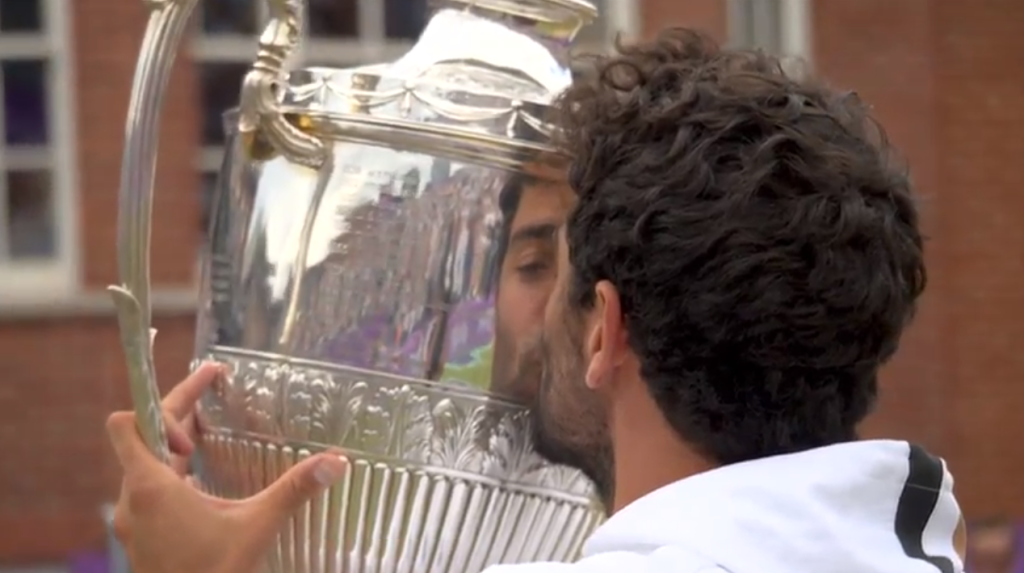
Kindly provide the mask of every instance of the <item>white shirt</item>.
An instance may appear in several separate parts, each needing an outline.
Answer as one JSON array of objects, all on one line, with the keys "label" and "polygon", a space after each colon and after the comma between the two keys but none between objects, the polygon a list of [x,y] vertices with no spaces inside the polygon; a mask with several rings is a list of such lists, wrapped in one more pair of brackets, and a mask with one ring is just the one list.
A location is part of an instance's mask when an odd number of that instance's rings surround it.
[{"label": "white shirt", "polygon": [[493,566],[484,573],[963,573],[963,561],[954,548],[954,536],[961,512],[952,492],[953,481],[943,461],[903,441],[861,441],[727,466],[670,484],[630,504],[611,517],[589,539],[578,562],[571,564],[541,563]]}]

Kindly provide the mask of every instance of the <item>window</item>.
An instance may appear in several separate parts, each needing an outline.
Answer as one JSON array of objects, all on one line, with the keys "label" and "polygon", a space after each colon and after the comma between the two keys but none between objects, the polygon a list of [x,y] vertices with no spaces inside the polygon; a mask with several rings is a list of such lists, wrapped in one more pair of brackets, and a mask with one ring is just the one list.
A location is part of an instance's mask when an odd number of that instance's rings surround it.
[{"label": "window", "polygon": [[72,192],[76,168],[73,161],[72,104],[66,42],[67,37],[66,7],[61,0],[0,0],[0,102],[3,112],[0,116],[0,274],[0,301],[66,293],[75,286],[74,248],[77,241]]},{"label": "window", "polygon": [[577,41],[577,50],[583,52],[605,52],[613,45],[616,38],[620,34],[626,39],[633,37],[639,30],[638,0],[588,0],[598,9],[599,17],[595,22],[581,31]]},{"label": "window", "polygon": [[733,47],[744,48],[760,48],[769,53],[782,57],[790,67],[790,71],[797,72],[799,68],[798,64],[808,62],[811,56],[810,35],[810,0],[728,0],[729,41]]},{"label": "window", "polygon": [[[265,2],[250,0],[203,0],[201,4],[200,31],[193,45],[193,56],[199,67],[203,147],[199,160],[204,194],[212,191],[223,153],[223,112],[237,105],[242,78],[247,73],[256,53],[256,40],[265,20]],[[347,67],[374,62],[394,61],[410,49],[422,30],[428,14],[428,0],[307,0],[307,39],[304,43],[300,60],[302,64]],[[581,33],[578,43],[583,51],[605,50],[620,31],[630,34],[637,29],[636,0],[595,0],[602,17]]]}]

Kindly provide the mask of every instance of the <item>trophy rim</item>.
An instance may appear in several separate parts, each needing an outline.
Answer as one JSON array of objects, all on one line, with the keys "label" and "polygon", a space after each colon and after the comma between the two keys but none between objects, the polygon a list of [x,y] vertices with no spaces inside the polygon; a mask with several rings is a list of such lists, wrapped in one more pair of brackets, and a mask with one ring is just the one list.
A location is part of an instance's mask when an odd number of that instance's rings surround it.
[{"label": "trophy rim", "polygon": [[207,360],[224,363],[224,356],[236,359],[252,359],[265,361],[281,367],[292,367],[307,368],[328,371],[342,371],[362,378],[385,377],[392,383],[416,385],[432,391],[438,391],[456,398],[483,400],[512,411],[531,412],[529,407],[488,391],[471,386],[463,386],[367,369],[354,366],[337,364],[321,360],[302,358],[273,352],[254,350],[233,346],[211,345],[204,351],[204,358],[193,361],[195,367]]},{"label": "trophy rim", "polygon": [[[256,442],[283,453],[340,451],[354,460],[375,464],[493,486],[580,503],[594,499],[593,485],[580,470],[545,459],[534,450],[529,436],[533,413],[531,407],[478,387],[430,380],[320,360],[230,346],[210,345],[192,367],[209,360],[226,365],[230,374],[212,387],[200,404],[199,426],[203,434],[215,439]],[[452,444],[478,452],[483,457],[452,455]],[[485,442],[476,441],[476,429],[485,429]],[[352,422],[364,413],[370,414],[369,421]],[[488,436],[501,438],[492,444]],[[295,425],[283,420],[299,420]]]},{"label": "trophy rim", "polygon": [[[398,118],[377,117],[366,114],[345,114],[337,112],[310,111],[299,106],[282,106],[282,113],[286,120],[303,131],[332,142],[383,147],[399,145],[406,151],[445,157],[460,161],[524,173],[542,157],[561,156],[561,151],[551,144],[533,140],[479,132],[453,125],[431,124]],[[229,136],[238,133],[237,119],[239,112],[237,106],[222,113],[226,130]]]},{"label": "trophy rim", "polygon": [[[539,92],[535,94],[511,96],[502,90],[467,87],[460,83],[439,82],[439,76],[427,74],[437,69],[432,66],[419,73],[408,75],[393,73],[391,65],[378,63],[347,67],[336,67],[319,65],[298,67],[289,71],[285,84],[283,109],[289,107],[289,95],[297,103],[308,101],[310,93],[319,88],[328,87],[332,93],[349,97],[364,108],[371,108],[386,100],[392,100],[397,95],[411,95],[424,97],[428,100],[435,99],[422,88],[444,88],[448,96],[471,96],[484,97],[503,102],[502,106],[493,104],[486,109],[527,105],[550,107],[558,92]],[[338,80],[346,80],[351,84],[359,83],[374,84],[388,80],[401,83],[401,88],[383,92],[345,87],[338,84]]]},{"label": "trophy rim", "polygon": [[587,0],[547,0],[555,5],[573,10],[588,19],[588,23],[598,18],[599,11],[595,4]]}]

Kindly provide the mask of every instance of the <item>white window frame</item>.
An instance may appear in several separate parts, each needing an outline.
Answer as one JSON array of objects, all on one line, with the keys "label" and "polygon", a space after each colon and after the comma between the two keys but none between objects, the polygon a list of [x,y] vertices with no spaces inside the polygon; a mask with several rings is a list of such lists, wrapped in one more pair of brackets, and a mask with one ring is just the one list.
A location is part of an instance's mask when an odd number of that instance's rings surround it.
[{"label": "white window frame", "polygon": [[[580,41],[576,47],[576,51],[584,53],[607,52],[612,48],[617,37],[621,35],[624,40],[636,39],[640,36],[642,24],[640,9],[640,0],[603,0],[603,6],[599,7],[599,19],[591,25],[602,25],[604,34],[596,41]],[[603,25],[604,21],[612,25]]]},{"label": "white window frame", "polygon": [[[49,145],[15,151],[4,150],[0,157],[0,200],[6,195],[6,174],[9,169],[46,169],[50,176],[55,234],[55,257],[42,261],[0,261],[0,308],[21,303],[69,298],[80,289],[80,253],[77,144],[76,137],[76,94],[72,63],[70,8],[69,0],[43,0],[41,4],[43,28],[40,33],[0,34],[0,60],[41,59],[47,64],[47,117],[49,132]],[[0,135],[3,131],[5,118],[0,114]],[[0,203],[0,212],[6,207]]]},{"label": "white window frame", "polygon": [[637,39],[642,31],[642,17],[640,7],[640,0],[608,0],[608,10],[605,17],[618,24],[613,29],[609,29],[610,34],[605,41],[610,44],[615,40],[616,34],[620,33],[624,39],[633,40]]},{"label": "white window frame", "polygon": [[727,7],[728,37],[730,46],[743,49],[760,48],[781,58],[788,71],[798,73],[812,63],[812,24],[811,20],[812,0],[728,0]]}]

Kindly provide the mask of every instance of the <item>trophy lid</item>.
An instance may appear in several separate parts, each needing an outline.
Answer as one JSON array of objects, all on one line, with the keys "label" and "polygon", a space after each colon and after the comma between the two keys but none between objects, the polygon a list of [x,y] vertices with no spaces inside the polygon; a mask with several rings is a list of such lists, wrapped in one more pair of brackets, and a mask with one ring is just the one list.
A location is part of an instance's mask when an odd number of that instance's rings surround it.
[{"label": "trophy lid", "polygon": [[572,79],[569,49],[579,30],[597,17],[596,7],[584,0],[442,0],[433,3],[433,13],[415,46],[396,62],[341,69],[314,67],[291,71],[281,97],[281,111],[304,132],[324,140],[349,141],[447,155],[459,159],[519,170],[539,154],[550,150],[551,127],[547,120],[548,109],[558,94],[568,87]]}]

